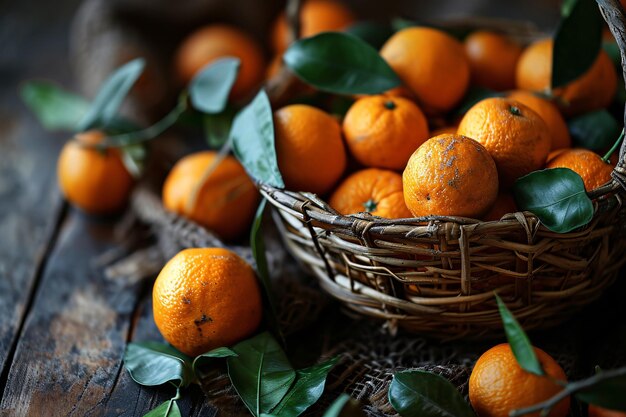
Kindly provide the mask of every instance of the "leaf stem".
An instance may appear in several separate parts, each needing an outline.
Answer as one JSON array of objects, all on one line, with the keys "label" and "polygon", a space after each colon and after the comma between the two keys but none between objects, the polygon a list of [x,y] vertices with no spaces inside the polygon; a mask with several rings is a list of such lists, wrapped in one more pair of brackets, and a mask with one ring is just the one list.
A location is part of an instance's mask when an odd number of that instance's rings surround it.
[{"label": "leaf stem", "polygon": [[625,130],[623,128],[618,138],[611,148],[602,158],[603,161],[606,162],[608,161],[610,157],[620,145],[625,134]]},{"label": "leaf stem", "polygon": [[622,367],[616,369],[603,371],[592,376],[586,379],[570,383],[561,391],[547,400],[529,407],[513,410],[509,414],[510,417],[518,417],[540,411],[543,416],[547,409],[547,413],[562,400],[568,396],[593,386],[603,381],[613,378],[626,375],[626,367]]}]

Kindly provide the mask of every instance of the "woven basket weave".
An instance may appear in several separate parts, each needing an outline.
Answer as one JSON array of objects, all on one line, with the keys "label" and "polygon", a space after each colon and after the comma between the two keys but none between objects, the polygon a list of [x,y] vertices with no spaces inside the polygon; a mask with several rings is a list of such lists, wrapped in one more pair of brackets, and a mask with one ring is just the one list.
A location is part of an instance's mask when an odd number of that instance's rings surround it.
[{"label": "woven basket weave", "polygon": [[[554,233],[542,226],[534,215],[529,212],[508,214],[499,221],[485,222],[467,218],[435,216],[396,220],[383,219],[365,213],[347,216],[340,215],[315,195],[284,190],[261,183],[260,191],[275,208],[276,218],[285,243],[290,252],[317,277],[322,288],[353,311],[384,320],[392,333],[399,327],[440,338],[483,338],[499,334],[502,330],[494,293],[501,296],[526,329],[546,328],[560,323],[581,307],[595,300],[614,280],[626,257],[624,187],[626,175],[624,155],[626,149],[623,145],[610,183],[589,193],[594,203],[594,218],[587,226],[566,234]],[[625,14],[616,0],[600,0],[600,7],[624,55]]]}]

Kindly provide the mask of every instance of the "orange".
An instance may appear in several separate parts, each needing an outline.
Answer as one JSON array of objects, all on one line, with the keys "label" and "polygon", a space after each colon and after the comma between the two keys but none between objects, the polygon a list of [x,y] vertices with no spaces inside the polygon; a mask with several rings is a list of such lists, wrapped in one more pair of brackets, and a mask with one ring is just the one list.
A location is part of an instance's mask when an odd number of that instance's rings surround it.
[{"label": "orange", "polygon": [[586,190],[590,191],[601,186],[611,180],[611,174],[613,170],[613,166],[609,163],[603,161],[601,157],[592,151],[585,149],[575,148],[566,150],[556,155],[547,163],[546,168],[568,168],[579,174],[583,180]]},{"label": "orange", "polygon": [[193,357],[218,347],[229,346],[251,335],[259,326],[262,316],[262,304],[260,290],[253,269],[235,253],[223,248],[195,248],[181,251],[166,264],[155,281],[152,294],[154,320],[163,337],[181,352]]},{"label": "orange", "polygon": [[[475,412],[480,417],[508,417],[510,411],[521,408],[531,406],[546,400],[560,391],[564,388],[553,382],[551,378],[561,381],[566,382],[567,378],[558,363],[549,355],[541,349],[534,348],[538,360],[547,376],[538,376],[525,371],[519,366],[508,343],[504,343],[493,347],[483,353],[474,366],[469,381],[469,397]],[[553,417],[565,417],[569,411],[569,397],[566,397],[554,407],[548,416]],[[539,417],[539,412],[528,414],[529,417]]]},{"label": "orange", "polygon": [[514,88],[515,84],[515,74],[517,62],[522,52],[522,47],[517,43],[510,39],[505,35],[493,32],[480,30],[472,33],[465,39],[464,44],[470,67],[472,83],[479,86],[498,91],[508,90]]},{"label": "orange", "polygon": [[477,103],[465,114],[458,128],[458,134],[467,136],[476,140],[485,146],[495,161],[498,169],[501,187],[509,187],[520,177],[543,167],[551,145],[551,139],[545,123],[539,115],[524,105],[512,100],[498,97],[485,99]]},{"label": "orange", "polygon": [[[333,31],[340,31],[347,28],[355,22],[355,17],[348,8],[337,1],[329,0],[307,0],[302,6],[300,13],[301,30],[300,37],[305,38],[313,36],[322,32]],[[282,53],[292,41],[289,37],[288,27],[284,11],[278,16],[273,25],[271,36],[272,47],[276,53]]]},{"label": "orange", "polygon": [[356,160],[365,166],[400,170],[404,168],[410,156],[428,137],[428,126],[426,118],[418,106],[406,98],[377,95],[359,99],[350,108],[346,114],[343,123],[343,130],[349,150]]},{"label": "orange", "polygon": [[588,412],[588,417],[626,417],[626,412],[611,410],[603,408],[593,405],[589,405]]},{"label": "orange", "polygon": [[513,197],[510,193],[503,192],[499,193],[495,202],[487,213],[483,218],[486,221],[498,221],[507,214],[514,213],[518,211],[515,201]]},{"label": "orange", "polygon": [[93,146],[103,141],[105,137],[104,133],[97,131],[89,131],[84,133],[76,134],[73,140],[68,141],[62,149],[57,164],[57,172],[60,189],[67,200],[74,205],[91,214],[108,214],[116,212],[122,209],[127,201],[133,185],[133,178],[124,166],[118,149],[110,148],[102,150],[93,148]]},{"label": "orange", "polygon": [[323,194],[330,191],[343,174],[346,166],[346,154],[342,138],[340,126],[336,119],[323,111],[309,105],[290,105],[275,111],[274,118],[277,156],[279,168],[287,188],[297,191],[307,191],[319,194]]},{"label": "orange", "polygon": [[495,163],[485,148],[479,143],[467,137],[451,134],[445,134],[430,139],[420,146],[411,157],[403,174],[404,197],[407,206],[413,215],[417,217],[432,215],[457,216],[478,218],[486,212],[495,202],[498,192],[498,177]]},{"label": "orange", "polygon": [[340,213],[346,215],[364,212],[368,212],[375,216],[390,218],[405,218],[412,217],[404,201],[401,175],[393,171],[371,168],[356,172],[344,180],[333,193],[329,201],[330,205]]},{"label": "orange", "polygon": [[231,97],[237,99],[249,95],[262,82],[265,66],[264,59],[260,45],[249,35],[237,28],[221,24],[216,24],[203,27],[195,31],[184,40],[177,51],[175,58],[176,73],[182,82],[187,83],[192,79],[194,75],[206,65],[218,59],[226,57],[238,57],[241,61],[238,76],[231,92]]},{"label": "orange", "polygon": [[[600,50],[597,58],[590,68],[581,76],[563,87],[557,88],[553,92],[562,111],[569,116],[577,115],[607,107],[611,102],[615,94],[617,86],[617,75],[611,59],[605,51]],[[540,92],[549,92],[551,84],[553,43],[552,39],[545,39],[535,42],[526,48],[519,60],[516,71],[516,83],[518,88]]]},{"label": "orange", "polygon": [[400,31],[393,35],[383,46],[380,53],[401,79],[406,86],[416,95],[418,102],[427,114],[433,114],[444,113],[454,107],[463,97],[469,84],[470,70],[469,64],[462,44],[454,38],[440,30],[423,27],[412,27]]},{"label": "orange", "polygon": [[[254,185],[239,162],[231,156],[227,156],[216,166],[214,165],[217,155],[215,151],[202,151],[187,156],[178,161],[168,175],[163,187],[163,203],[166,209],[184,216],[210,229],[224,239],[234,239],[243,233],[249,226],[255,212],[259,195]],[[208,171],[211,167],[215,168],[212,172]]]},{"label": "orange", "polygon": [[457,126],[446,126],[439,128],[435,129],[431,132],[431,136],[438,136],[444,134],[456,134],[457,132]]},{"label": "orange", "polygon": [[551,137],[551,150],[571,147],[571,139],[567,125],[557,106],[548,100],[530,92],[521,90],[517,90],[508,94],[508,98],[519,102],[525,105],[534,111],[543,119],[547,126]]}]

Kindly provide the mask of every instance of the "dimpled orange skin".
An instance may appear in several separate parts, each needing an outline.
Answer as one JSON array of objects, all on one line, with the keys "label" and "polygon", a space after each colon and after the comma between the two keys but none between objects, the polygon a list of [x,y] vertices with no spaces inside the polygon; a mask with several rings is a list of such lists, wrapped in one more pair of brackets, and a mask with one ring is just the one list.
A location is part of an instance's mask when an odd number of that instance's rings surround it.
[{"label": "dimpled orange skin", "polygon": [[510,187],[520,177],[543,167],[551,146],[551,137],[546,125],[539,115],[526,106],[513,100],[498,97],[485,99],[476,104],[465,114],[458,128],[458,134],[467,136],[480,142],[489,152],[497,165],[501,187]]},{"label": "dimpled orange skin", "polygon": [[463,97],[469,84],[470,72],[469,63],[462,44],[451,36],[439,30],[425,27],[412,27],[400,31],[393,35],[381,48],[380,54],[398,75],[406,86],[415,94],[422,109],[428,114],[435,114],[444,113],[453,108]]},{"label": "dimpled orange skin", "polygon": [[309,105],[290,105],[280,109],[274,113],[274,123],[277,155],[279,168],[288,189],[296,191],[306,191],[318,194],[324,194],[332,189],[343,173],[346,167],[346,153],[342,138],[340,125],[336,119],[323,111]]},{"label": "dimpled orange skin", "polygon": [[[347,28],[355,22],[355,17],[349,9],[338,1],[328,0],[307,0],[303,5],[300,12],[301,26],[301,37],[305,38],[313,36],[322,32],[333,31],[340,31]],[[287,23],[284,11],[278,16],[273,25],[271,36],[272,47],[276,53],[282,53],[290,44]]]},{"label": "dimpled orange skin", "polygon": [[626,412],[611,410],[603,408],[593,405],[589,405],[588,412],[588,417],[626,417]]},{"label": "dimpled orange skin", "polygon": [[222,248],[196,248],[181,251],[165,265],[156,280],[153,289],[153,313],[155,322],[164,339],[182,352],[193,357],[218,347],[231,345],[251,335],[259,326],[262,316],[262,304],[260,290],[253,270],[246,262],[233,252]]},{"label": "dimpled orange skin", "polygon": [[566,150],[552,157],[546,165],[546,168],[568,168],[579,174],[583,180],[586,190],[590,191],[603,185],[611,180],[611,174],[614,168],[611,164],[604,162],[600,156],[592,151],[585,149],[576,148]]},{"label": "dimpled orange skin", "polygon": [[[610,104],[616,92],[617,84],[617,74],[609,56],[601,49],[597,58],[587,72],[577,79],[564,86],[554,90],[553,94],[558,98],[557,103],[566,116],[573,116],[600,109],[605,108]],[[516,71],[516,83],[518,88],[540,92],[547,92],[551,84],[553,42],[550,38],[535,42],[526,48],[519,60]]]},{"label": "dimpled orange skin", "polygon": [[340,213],[346,215],[367,212],[375,216],[393,219],[413,217],[404,202],[402,182],[402,176],[394,171],[370,168],[355,173],[346,178],[336,189],[329,200],[330,205]]},{"label": "dimpled orange skin", "polygon": [[194,75],[206,65],[221,58],[228,57],[238,57],[241,61],[238,75],[231,92],[231,97],[237,99],[250,95],[263,79],[265,66],[261,46],[251,37],[240,29],[227,25],[217,24],[203,27],[197,30],[187,37],[180,46],[175,57],[176,72],[180,81],[186,84],[192,79]]},{"label": "dimpled orange skin", "polygon": [[514,213],[518,211],[515,201],[513,197],[510,193],[505,192],[499,193],[495,202],[483,218],[486,221],[497,221],[507,214]]},{"label": "dimpled orange skin", "polygon": [[540,97],[531,92],[520,90],[509,93],[507,97],[511,99],[519,102],[525,105],[537,113],[545,122],[551,135],[551,151],[558,149],[571,147],[571,139],[567,125],[557,106],[548,100]]},{"label": "dimpled orange skin", "polygon": [[399,97],[377,95],[359,99],[350,108],[346,114],[343,123],[343,130],[348,148],[353,157],[364,166],[399,170],[404,168],[410,156],[422,143],[428,139],[428,124],[424,115],[418,106],[409,100]]},{"label": "dimpled orange skin", "polygon": [[[564,389],[555,383],[548,377],[534,375],[523,370],[518,364],[509,345],[505,343],[495,346],[484,353],[477,361],[469,379],[469,396],[472,406],[479,417],[508,417],[511,410],[517,409],[533,405],[546,400]],[[565,373],[556,361],[541,349],[534,348],[537,357],[547,375],[558,380],[567,381]],[[567,396],[552,409],[548,416],[552,417],[566,417],[569,410],[570,400]],[[529,417],[539,417],[539,412],[528,414]]]},{"label": "dimpled orange skin", "polygon": [[95,214],[111,214],[119,211],[125,206],[133,185],[133,178],[124,166],[118,149],[110,148],[103,150],[97,150],[83,145],[94,145],[100,143],[106,136],[100,131],[89,131],[77,135],[65,144],[59,156],[57,167],[58,182],[62,193],[69,202],[88,213]]},{"label": "dimpled orange skin", "polygon": [[515,87],[515,75],[517,62],[523,50],[521,46],[504,35],[498,33],[487,31],[476,31],[469,35],[464,42],[465,51],[469,61],[470,66],[471,78],[473,84],[498,91],[502,91],[509,90]]},{"label": "dimpled orange skin", "polygon": [[[241,165],[234,157],[228,156],[223,160],[219,164],[206,180],[206,172],[214,163],[217,153],[213,151],[202,151],[187,156],[178,161],[168,175],[164,184],[162,193],[163,203],[166,209],[184,216],[212,230],[224,239],[231,240],[239,236],[247,230],[254,215],[259,198],[259,193]],[[189,207],[189,199],[193,197],[196,190],[198,190],[194,207]],[[197,188],[201,180],[205,181],[201,188]]]},{"label": "dimpled orange skin", "polygon": [[498,192],[498,177],[495,163],[485,148],[479,143],[469,138],[460,135],[444,134],[430,139],[417,149],[410,159],[403,173],[403,183],[405,203],[415,217],[434,215],[480,218],[495,202]]}]

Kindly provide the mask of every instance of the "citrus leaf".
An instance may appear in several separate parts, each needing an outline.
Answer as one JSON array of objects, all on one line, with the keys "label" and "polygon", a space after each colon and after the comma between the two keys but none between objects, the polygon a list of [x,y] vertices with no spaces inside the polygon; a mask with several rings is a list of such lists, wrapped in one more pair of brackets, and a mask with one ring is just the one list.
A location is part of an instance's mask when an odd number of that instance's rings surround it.
[{"label": "citrus leaf", "polygon": [[44,128],[51,130],[60,130],[75,131],[80,121],[89,109],[89,102],[80,96],[71,93],[51,82],[45,81],[30,81],[22,85],[20,89],[20,96],[25,103],[35,115]]},{"label": "citrus leaf", "polygon": [[474,413],[470,407],[457,390],[449,381],[438,375],[424,371],[405,371],[394,374],[388,393],[389,400],[394,409],[403,417],[475,417]]},{"label": "citrus leaf", "polygon": [[296,377],[296,373],[279,344],[267,331],[252,338],[239,343],[233,347],[233,351],[239,356],[228,358],[227,363],[230,380],[238,394],[252,414],[257,417],[264,413],[268,413],[281,401],[292,385]]},{"label": "citrus leaf", "polygon": [[616,137],[620,134],[621,128],[617,122],[609,112],[605,109],[597,111],[591,112],[572,119],[568,122],[568,126],[574,146],[581,147],[596,151],[604,150],[612,145]]},{"label": "citrus leaf", "polygon": [[323,415],[323,417],[360,417],[365,415],[361,409],[358,400],[351,397],[348,394],[342,393],[327,409]]},{"label": "citrus leaf", "polygon": [[374,94],[381,93],[400,85],[400,79],[374,48],[362,40],[350,34],[334,32],[326,32],[312,37],[299,40],[295,42],[288,48],[283,57],[285,64],[303,81],[323,91],[339,94]]},{"label": "citrus leaf", "polygon": [[136,179],[140,177],[143,171],[145,166],[145,162],[147,155],[147,151],[145,145],[141,144],[131,144],[120,148],[121,155],[123,163],[129,173]]},{"label": "citrus leaf", "polygon": [[143,416],[145,417],[181,417],[181,413],[176,401],[172,400],[168,400],[160,405],[160,406],[154,409],[148,413]]},{"label": "citrus leaf", "polygon": [[583,181],[577,173],[567,168],[555,168],[533,172],[517,180],[513,188],[514,195],[517,206],[523,211],[529,211],[536,215],[547,228],[558,233],[565,233],[587,224],[593,218],[593,204],[586,194]]},{"label": "citrus leaf", "polygon": [[601,47],[603,21],[597,4],[595,0],[576,0],[564,8],[565,13],[562,17],[554,39],[551,85],[553,89],[563,86],[578,78],[588,70],[594,62]]},{"label": "citrus leaf", "polygon": [[323,392],[327,376],[330,371],[336,364],[340,357],[334,357],[322,363],[297,371],[296,381],[292,387],[272,412],[272,415],[278,417],[296,417],[303,413],[306,409],[318,401]]},{"label": "citrus leaf", "polygon": [[144,59],[138,58],[127,63],[116,70],[104,81],[89,109],[78,125],[78,130],[83,131],[95,128],[105,128],[116,116],[120,106],[132,87],[139,77],[144,69],[145,63]]},{"label": "citrus leaf", "polygon": [[213,359],[220,358],[225,358],[234,356],[238,356],[233,350],[227,347],[219,347],[208,352],[202,354],[198,356],[193,360],[192,367],[194,373],[197,374],[197,367],[205,365]]},{"label": "citrus leaf", "polygon": [[593,386],[575,394],[576,398],[586,403],[593,404],[605,408],[622,411],[626,412],[626,397],[624,394],[626,391],[626,375],[621,374],[614,377],[603,380]]},{"label": "citrus leaf", "polygon": [[236,80],[240,66],[240,59],[233,57],[226,57],[215,61],[204,67],[192,80],[189,87],[190,100],[194,108],[204,113],[211,114],[220,113],[225,109],[231,89]]},{"label": "citrus leaf", "polygon": [[356,23],[345,30],[344,32],[357,37],[364,41],[377,50],[379,50],[387,40],[394,32],[390,25],[371,21],[362,21]]},{"label": "citrus leaf", "polygon": [[274,130],[272,109],[267,94],[262,89],[253,100],[237,114],[233,122],[230,135],[233,142],[234,153],[251,177],[257,181],[281,188],[285,186],[278,168],[276,152],[274,142]]},{"label": "citrus leaf", "polygon": [[161,343],[153,342],[142,342],[140,343],[130,343],[127,347],[124,356],[124,364],[130,375],[133,380],[141,385],[150,386],[160,385],[172,381],[178,381],[177,386],[187,386],[194,378],[192,370],[190,365],[191,359],[172,347]]},{"label": "citrus leaf", "polygon": [[453,113],[458,116],[464,115],[468,110],[476,104],[484,99],[494,97],[500,97],[504,96],[504,93],[498,92],[483,87],[472,86],[468,90],[461,102]]},{"label": "citrus leaf", "polygon": [[495,295],[506,336],[512,351],[520,367],[526,371],[538,375],[544,375],[544,371],[536,355],[533,347],[528,337],[519,323],[498,295]]},{"label": "citrus leaf", "polygon": [[221,148],[225,144],[229,137],[230,131],[234,117],[236,113],[233,109],[228,107],[220,113],[214,114],[203,114],[202,121],[205,138],[210,148],[217,149]]}]

